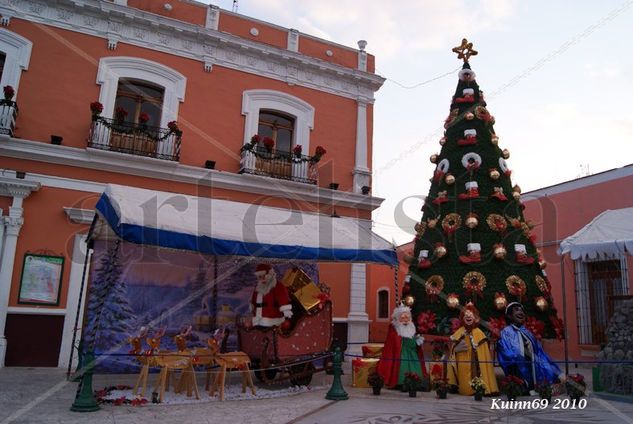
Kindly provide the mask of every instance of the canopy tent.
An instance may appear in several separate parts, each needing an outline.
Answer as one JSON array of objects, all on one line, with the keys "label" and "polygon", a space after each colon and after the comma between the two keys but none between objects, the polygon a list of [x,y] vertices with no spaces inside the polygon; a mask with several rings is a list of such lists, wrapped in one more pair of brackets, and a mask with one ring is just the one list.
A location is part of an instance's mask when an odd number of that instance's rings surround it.
[{"label": "canopy tent", "polygon": [[115,185],[108,185],[96,206],[97,214],[92,233],[94,239],[116,236],[127,242],[193,251],[214,255],[252,256],[272,259],[303,260],[338,262],[367,262],[393,265],[397,264],[396,252],[391,244],[364,226],[361,220],[265,206]]},{"label": "canopy tent", "polygon": [[604,211],[584,227],[562,241],[558,250],[559,255],[570,253],[571,259],[595,259],[601,257],[613,257],[625,253],[632,254],[633,250],[633,207],[621,209]]}]

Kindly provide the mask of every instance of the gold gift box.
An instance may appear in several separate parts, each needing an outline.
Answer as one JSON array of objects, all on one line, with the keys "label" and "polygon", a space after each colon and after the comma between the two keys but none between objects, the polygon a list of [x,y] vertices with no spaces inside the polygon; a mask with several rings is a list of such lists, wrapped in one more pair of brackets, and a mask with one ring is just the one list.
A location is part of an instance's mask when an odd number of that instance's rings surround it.
[{"label": "gold gift box", "polygon": [[362,345],[362,349],[363,357],[366,358],[380,358],[384,345],[383,343],[367,343],[369,344],[364,344]]},{"label": "gold gift box", "polygon": [[320,303],[319,295],[322,293],[316,285],[305,272],[298,268],[294,268],[287,270],[282,279],[282,282],[288,289],[291,296],[302,305],[306,312],[312,312]]},{"label": "gold gift box", "polygon": [[368,376],[374,373],[376,369],[379,359],[377,358],[356,358],[352,360],[352,383],[353,387],[363,388],[367,388],[371,387],[368,383]]}]

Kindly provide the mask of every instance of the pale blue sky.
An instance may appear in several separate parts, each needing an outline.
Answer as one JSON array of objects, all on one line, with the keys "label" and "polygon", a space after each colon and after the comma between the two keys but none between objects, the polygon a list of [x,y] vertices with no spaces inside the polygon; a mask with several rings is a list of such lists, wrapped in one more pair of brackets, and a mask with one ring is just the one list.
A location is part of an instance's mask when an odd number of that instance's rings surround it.
[{"label": "pale blue sky", "polygon": [[[524,192],[575,178],[582,173],[581,166],[595,173],[633,163],[633,117],[629,109],[633,96],[633,57],[629,44],[633,39],[633,1],[483,0],[414,1],[290,0],[239,0],[238,13],[354,47],[359,39],[368,40],[367,51],[375,55],[377,73],[389,79],[376,95],[374,122],[374,168],[373,195],[387,199],[374,215],[376,233],[400,243],[411,241],[412,224],[406,222],[401,230],[394,219],[394,211],[404,198],[427,195],[434,167],[427,158],[440,150],[439,141],[457,79],[454,74],[415,88],[405,89],[391,81],[411,86],[459,68],[460,63],[451,51],[465,36],[474,43],[479,55],[470,61],[480,87],[485,92],[489,110],[496,118],[495,129],[500,138],[500,147],[509,149],[513,183],[520,185]],[[404,201],[404,211],[412,220],[420,219],[420,200]],[[205,1],[231,11],[231,0]]]}]

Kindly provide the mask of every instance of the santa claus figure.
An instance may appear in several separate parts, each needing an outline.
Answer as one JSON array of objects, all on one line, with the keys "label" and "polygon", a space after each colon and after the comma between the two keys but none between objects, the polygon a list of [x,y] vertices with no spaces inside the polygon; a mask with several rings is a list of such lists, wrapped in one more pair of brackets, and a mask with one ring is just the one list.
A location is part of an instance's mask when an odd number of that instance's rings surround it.
[{"label": "santa claus figure", "polygon": [[253,293],[251,301],[251,311],[253,315],[252,325],[268,327],[279,325],[283,323],[285,319],[290,319],[293,315],[291,307],[289,295],[287,289],[281,282],[277,280],[276,273],[270,264],[261,263],[257,266],[254,274],[257,279],[257,284]]},{"label": "santa claus figure", "polygon": [[379,363],[376,371],[384,380],[386,387],[392,388],[404,384],[405,374],[409,372],[414,373],[421,377],[427,375],[423,354],[422,347],[424,340],[422,336],[416,334],[416,329],[415,325],[412,321],[411,311],[409,307],[401,305],[394,309],[392,319]]}]

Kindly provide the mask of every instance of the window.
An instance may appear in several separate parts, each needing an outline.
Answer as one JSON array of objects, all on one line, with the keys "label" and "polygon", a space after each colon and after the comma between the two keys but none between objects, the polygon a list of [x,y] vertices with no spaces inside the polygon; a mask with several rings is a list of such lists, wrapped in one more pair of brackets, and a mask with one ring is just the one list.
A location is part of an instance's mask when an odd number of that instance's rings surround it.
[{"label": "window", "polygon": [[378,289],[378,300],[377,319],[389,319],[389,293],[388,289]]},{"label": "window", "polygon": [[292,116],[286,115],[275,111],[265,110],[261,110],[259,115],[258,134],[263,137],[271,137],[275,142],[275,147],[278,152],[285,152],[290,153],[293,146],[294,120]]},{"label": "window", "polygon": [[[166,128],[169,121],[177,120],[179,104],[184,101],[186,88],[186,77],[174,70],[159,63],[139,58],[129,57],[105,57],[100,59],[96,81],[101,87],[99,102],[105,107],[102,114],[103,118],[112,118],[114,113],[115,105],[124,104],[128,112],[127,121],[136,122],[141,112],[147,112],[150,116],[150,125]],[[163,106],[158,108],[159,103]]]},{"label": "window", "polygon": [[141,113],[146,113],[150,118],[146,124],[150,126],[159,126],[161,121],[164,91],[162,87],[145,82],[125,79],[119,81],[115,104],[115,108],[120,107],[129,112],[124,121],[132,123],[139,123],[139,117]]},{"label": "window", "polygon": [[6,54],[0,52],[0,80],[1,80],[4,69],[5,62],[6,58]]},{"label": "window", "polygon": [[280,150],[290,152],[293,146],[302,145],[302,150],[306,155],[310,150],[310,133],[314,125],[314,107],[301,99],[286,93],[270,90],[248,90],[243,93],[242,108],[242,114],[246,116],[243,143],[247,145],[254,134],[270,137],[277,125],[276,148]]},{"label": "window", "polygon": [[627,294],[628,288],[626,265],[626,259],[616,259],[588,262],[576,261],[577,307],[578,313],[579,341],[583,344],[598,344],[605,343],[608,324],[613,313],[613,307],[614,297]]},{"label": "window", "polygon": [[24,71],[28,69],[32,47],[32,43],[27,39],[17,34],[5,29],[0,29],[0,56],[1,54],[0,88],[9,85],[15,89],[17,95],[21,74]]}]

